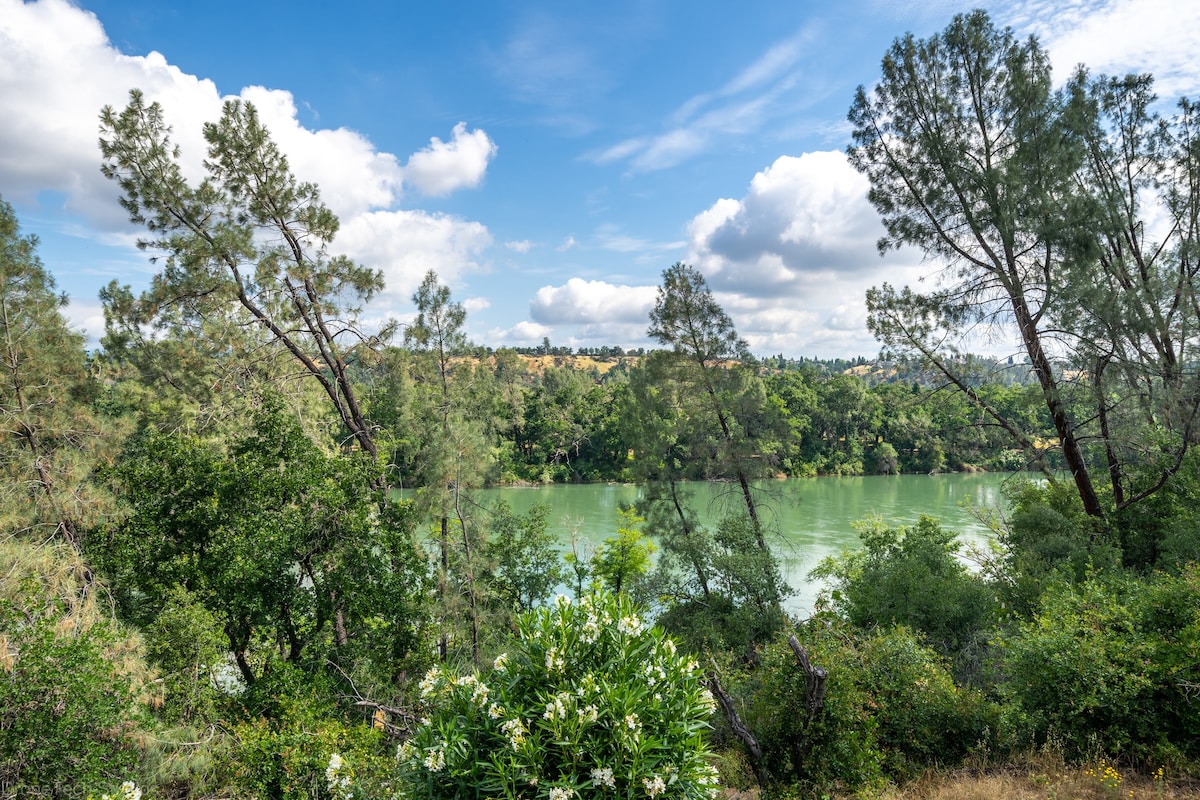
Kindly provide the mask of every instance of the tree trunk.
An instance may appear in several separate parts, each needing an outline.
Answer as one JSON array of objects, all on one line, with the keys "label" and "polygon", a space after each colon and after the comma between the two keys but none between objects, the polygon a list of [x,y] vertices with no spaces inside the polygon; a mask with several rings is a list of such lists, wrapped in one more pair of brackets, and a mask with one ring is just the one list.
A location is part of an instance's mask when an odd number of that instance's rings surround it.
[{"label": "tree trunk", "polygon": [[764,762],[762,747],[753,733],[743,722],[737,712],[733,700],[720,684],[719,680],[715,674],[711,674],[707,680],[707,684],[721,708],[724,715],[732,731],[746,747],[750,761],[760,785],[765,787],[770,777]]},{"label": "tree trunk", "polygon": [[1104,520],[1104,512],[1094,488],[1082,449],[1076,436],[1076,429],[1062,400],[1057,380],[1054,376],[1052,366],[1042,346],[1036,324],[1023,297],[1010,295],[1015,318],[1027,353],[1040,384],[1045,402],[1053,420],[1067,466],[1071,473],[1086,513],[1093,518]]},{"label": "tree trunk", "polygon": [[[692,537],[692,532],[687,520],[685,512],[679,500],[675,478],[668,478],[672,502],[684,534],[690,541]],[[706,601],[711,596],[706,572],[700,559],[692,555],[691,560]]]},{"label": "tree trunk", "polygon": [[462,513],[458,483],[454,486],[455,510],[462,532],[465,572],[467,580],[468,595],[471,623],[471,640],[472,662],[477,670],[479,667],[479,616],[472,558],[472,550],[469,538],[467,525]]},{"label": "tree trunk", "polygon": [[[440,518],[440,549],[441,571],[439,582],[439,594],[442,602],[444,615],[448,589],[447,585],[448,577],[448,519],[445,515]],[[445,662],[448,657],[448,636],[444,619],[438,642],[439,661]]]},{"label": "tree trunk", "polygon": [[807,653],[794,634],[789,634],[788,642],[806,676],[806,715],[792,742],[792,751],[793,769],[798,770],[811,749],[812,742],[807,733],[814,720],[822,713],[827,689],[827,670],[812,665]]}]

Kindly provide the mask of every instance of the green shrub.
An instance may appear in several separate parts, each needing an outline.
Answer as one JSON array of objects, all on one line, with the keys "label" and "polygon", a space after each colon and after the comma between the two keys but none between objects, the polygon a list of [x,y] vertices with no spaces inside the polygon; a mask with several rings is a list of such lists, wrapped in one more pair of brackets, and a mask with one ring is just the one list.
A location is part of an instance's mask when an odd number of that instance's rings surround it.
[{"label": "green shrub", "polygon": [[887,526],[876,516],[855,524],[864,548],[823,562],[812,575],[833,580],[828,596],[833,608],[859,628],[905,626],[922,633],[926,642],[947,657],[956,658],[970,653],[979,644],[997,612],[993,589],[956,558],[959,547],[954,531],[943,529],[934,518],[922,515],[914,527]]},{"label": "green shrub", "polygon": [[1200,561],[1200,451],[1193,448],[1165,486],[1153,495],[1124,509],[1114,521],[1120,540],[1125,565],[1142,571],[1155,569],[1176,570],[1191,562]]},{"label": "green shrub", "polygon": [[716,794],[715,772],[705,740],[713,705],[695,661],[682,656],[658,628],[648,628],[628,599],[599,591],[575,603],[561,596],[552,607],[522,614],[513,652],[499,657],[489,675],[470,673],[458,676],[443,668],[432,668],[421,684],[422,695],[430,705],[429,715],[401,750],[401,773],[412,793],[431,800],[470,797],[545,798],[560,800],[576,797],[710,798]]},{"label": "green shrub", "polygon": [[228,641],[215,615],[182,585],[176,585],[164,593],[164,603],[155,619],[143,630],[148,657],[159,670],[164,692],[164,703],[158,714],[162,719],[185,722],[201,721],[213,716],[213,705],[220,698],[214,673],[223,662],[228,646]]},{"label": "green shrub", "polygon": [[814,789],[840,788],[852,790],[879,783],[885,778],[906,779],[931,766],[957,763],[986,736],[996,711],[979,692],[957,686],[940,656],[918,642],[913,633],[903,627],[863,633],[828,615],[811,620],[795,632],[814,665],[828,670],[824,708],[806,731],[800,727],[807,714],[807,678],[787,643],[773,644],[764,651],[762,663],[747,683],[737,688],[746,701],[746,721],[762,743],[769,771],[778,780],[792,779]]},{"label": "green shrub", "polygon": [[1103,532],[1096,530],[1084,511],[1073,484],[1049,484],[1024,481],[1015,483],[1005,493],[1010,510],[1009,523],[1000,540],[1007,551],[1004,568],[1006,580],[1002,585],[1005,606],[1024,618],[1034,613],[1043,594],[1053,585],[1060,582],[1079,583],[1094,571],[1118,568],[1121,562],[1120,551]]},{"label": "green shrub", "polygon": [[327,770],[331,753],[338,753],[354,765],[355,777],[367,796],[380,798],[393,796],[394,766],[394,745],[387,744],[382,733],[364,720],[346,716],[333,701],[335,691],[332,685],[285,663],[278,663],[268,675],[257,682],[246,702],[268,713],[241,721],[232,728],[234,743],[230,766],[232,774],[229,779],[238,790],[235,796],[293,800],[327,797]]},{"label": "green shrub", "polygon": [[140,757],[135,735],[143,719],[138,695],[151,675],[142,660],[139,640],[109,618],[105,606],[99,600],[106,588],[91,577],[87,564],[70,545],[40,545],[9,537],[0,541],[0,798],[83,797],[91,790],[115,787],[131,777]]},{"label": "green shrub", "polygon": [[760,644],[771,640],[787,622],[783,611],[766,610],[748,603],[737,604],[729,597],[714,592],[708,596],[672,603],[657,619],[658,623],[686,648],[695,652],[715,652],[732,654],[738,657],[752,655]]},{"label": "green shrub", "polygon": [[116,785],[131,775],[138,761],[138,752],[128,735],[137,716],[129,677],[120,673],[108,651],[120,641],[108,623],[97,621],[80,631],[57,625],[55,620],[42,620],[29,626],[19,624],[0,601],[0,795],[7,797],[61,797],[84,796],[91,787]]},{"label": "green shrub", "polygon": [[1195,732],[1200,729],[1200,704],[1193,695],[1200,679],[1200,568],[1194,565],[1178,576],[1160,575],[1144,580],[1127,575],[1101,575],[1074,586],[1062,585],[1049,590],[1035,616],[1001,641],[1006,658],[1008,691],[1039,737],[1061,740],[1069,755],[1084,755],[1096,750],[1112,756],[1130,755],[1150,759],[1168,758],[1180,753],[1193,759],[1200,751]]}]

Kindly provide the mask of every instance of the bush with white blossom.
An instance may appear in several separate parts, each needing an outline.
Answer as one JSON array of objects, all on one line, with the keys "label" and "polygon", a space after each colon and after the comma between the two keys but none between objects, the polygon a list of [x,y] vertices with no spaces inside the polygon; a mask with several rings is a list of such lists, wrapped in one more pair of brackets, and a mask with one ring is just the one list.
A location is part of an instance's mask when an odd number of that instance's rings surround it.
[{"label": "bush with white blossom", "polygon": [[471,797],[571,800],[575,798],[649,798],[653,800],[710,800],[717,792],[716,772],[705,740],[714,703],[695,660],[680,653],[660,629],[646,625],[629,599],[599,591],[576,602],[560,596],[552,607],[529,612],[520,618],[518,638],[511,653],[498,657],[490,673],[459,675],[435,666],[419,687],[430,713],[399,752],[403,776],[412,796],[434,800]]}]

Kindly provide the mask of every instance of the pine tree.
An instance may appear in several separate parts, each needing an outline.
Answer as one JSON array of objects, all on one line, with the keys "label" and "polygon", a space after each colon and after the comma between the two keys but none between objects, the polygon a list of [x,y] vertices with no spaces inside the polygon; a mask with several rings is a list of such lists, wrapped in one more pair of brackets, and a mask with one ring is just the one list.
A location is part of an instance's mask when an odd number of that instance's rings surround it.
[{"label": "pine tree", "polygon": [[53,538],[79,548],[81,531],[103,505],[103,495],[89,480],[96,461],[108,454],[121,431],[116,423],[99,419],[90,406],[98,391],[90,372],[82,335],[71,330],[62,312],[67,298],[55,291],[55,281],[38,259],[36,236],[22,236],[13,206],[0,199],[0,476],[0,532],[20,532],[43,539]]}]

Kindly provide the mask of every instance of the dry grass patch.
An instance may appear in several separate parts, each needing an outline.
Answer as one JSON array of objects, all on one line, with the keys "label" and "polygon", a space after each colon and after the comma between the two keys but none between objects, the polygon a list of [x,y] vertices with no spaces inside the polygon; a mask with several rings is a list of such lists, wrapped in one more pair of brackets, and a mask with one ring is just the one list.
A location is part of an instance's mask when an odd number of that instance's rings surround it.
[{"label": "dry grass patch", "polygon": [[[1068,765],[1055,755],[1044,754],[1032,756],[1019,762],[965,768],[949,772],[931,771],[924,776],[902,786],[860,791],[855,793],[813,794],[823,800],[1200,800],[1200,780],[1192,776],[1173,776],[1167,771],[1160,770],[1155,774],[1137,774],[1122,771],[1120,767],[1104,759],[1078,766]],[[756,789],[745,790],[725,789],[721,800],[759,800],[763,795]],[[807,798],[811,795],[784,791],[786,797]]]},{"label": "dry grass patch", "polygon": [[1155,775],[1124,773],[1115,765],[1102,759],[1093,764],[1071,767],[1053,759],[1037,758],[1021,764],[1002,766],[982,771],[966,769],[949,773],[931,773],[903,787],[891,788],[877,794],[854,796],[860,798],[870,797],[876,800],[1118,800],[1200,800],[1200,785],[1193,778],[1176,778],[1161,772]]}]

